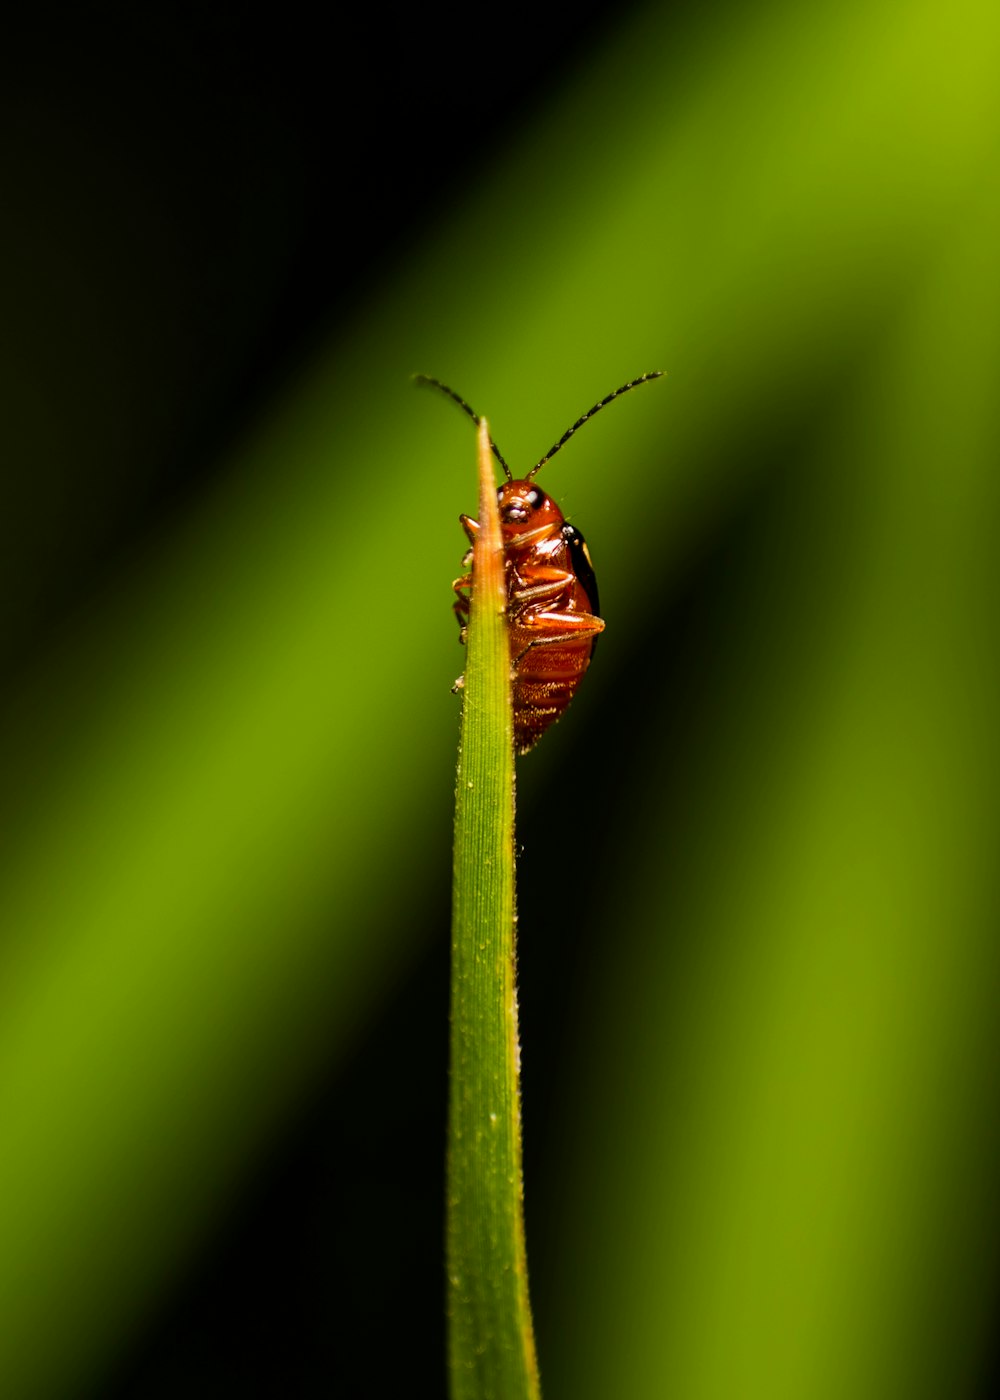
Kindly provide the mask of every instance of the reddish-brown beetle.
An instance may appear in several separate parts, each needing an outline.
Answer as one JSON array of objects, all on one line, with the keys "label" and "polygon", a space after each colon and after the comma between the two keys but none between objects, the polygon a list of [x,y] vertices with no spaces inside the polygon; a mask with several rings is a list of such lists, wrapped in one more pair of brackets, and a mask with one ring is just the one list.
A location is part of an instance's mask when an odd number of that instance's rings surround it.
[{"label": "reddish-brown beetle", "polygon": [[[522,479],[515,479],[494,441],[490,445],[508,480],[497,491],[505,559],[513,689],[515,749],[520,754],[527,752],[568,707],[587,669],[604,622],[600,619],[597,583],[583,534],[565,520],[557,504],[531,480],[585,422],[623,393],[664,374],[656,370],[632,380],[611,393],[582,415]],[[458,598],[454,605],[464,643],[473,577],[469,572],[452,583]],[[480,417],[458,394],[436,379],[417,374],[416,381],[436,387],[456,402],[478,426]],[[463,514],[459,518],[470,540],[474,543],[479,522]],[[473,560],[470,549],[462,563],[467,569]]]}]

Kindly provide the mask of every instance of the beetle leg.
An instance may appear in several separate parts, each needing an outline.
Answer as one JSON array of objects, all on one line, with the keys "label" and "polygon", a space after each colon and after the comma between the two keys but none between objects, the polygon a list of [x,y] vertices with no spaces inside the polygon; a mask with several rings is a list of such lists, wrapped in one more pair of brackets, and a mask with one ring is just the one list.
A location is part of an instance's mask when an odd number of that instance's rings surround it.
[{"label": "beetle leg", "polygon": [[583,613],[541,613],[521,620],[519,625],[526,633],[538,629],[539,635],[531,637],[526,646],[515,656],[513,664],[517,664],[528,651],[540,646],[564,644],[595,636],[604,630],[605,625],[603,620],[591,614]]},{"label": "beetle leg", "polygon": [[524,585],[512,591],[511,602],[519,604],[525,604],[554,598],[575,582],[575,575],[568,571],[549,566],[536,566],[523,569],[519,576]]},{"label": "beetle leg", "polygon": [[544,635],[532,639],[532,645],[568,640],[578,640],[582,637],[598,634],[604,630],[605,624],[601,618],[589,613],[577,613],[543,612],[525,617],[519,621],[519,625],[526,630],[537,630]]},{"label": "beetle leg", "polygon": [[472,544],[474,544],[481,526],[478,521],[464,514],[459,516],[459,520],[467,536]]},{"label": "beetle leg", "polygon": [[465,612],[468,612],[471,590],[473,583],[473,574],[466,574],[453,581],[452,588],[457,595],[456,610],[461,606]]},{"label": "beetle leg", "polygon": [[453,586],[458,596],[453,605],[453,609],[460,627],[460,643],[465,644],[470,608],[470,599],[461,589],[468,589],[471,585],[471,575],[462,579],[456,580]]}]

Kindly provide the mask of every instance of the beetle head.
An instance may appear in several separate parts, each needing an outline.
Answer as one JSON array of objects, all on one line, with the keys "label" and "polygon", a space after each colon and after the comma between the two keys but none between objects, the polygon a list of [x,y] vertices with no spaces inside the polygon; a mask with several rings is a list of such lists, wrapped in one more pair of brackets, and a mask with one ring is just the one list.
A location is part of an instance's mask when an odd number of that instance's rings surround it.
[{"label": "beetle head", "polygon": [[555,502],[531,481],[526,479],[505,482],[498,489],[498,506],[502,532],[505,542],[512,543],[529,536],[534,541],[552,530],[558,530],[563,522],[563,516]]}]

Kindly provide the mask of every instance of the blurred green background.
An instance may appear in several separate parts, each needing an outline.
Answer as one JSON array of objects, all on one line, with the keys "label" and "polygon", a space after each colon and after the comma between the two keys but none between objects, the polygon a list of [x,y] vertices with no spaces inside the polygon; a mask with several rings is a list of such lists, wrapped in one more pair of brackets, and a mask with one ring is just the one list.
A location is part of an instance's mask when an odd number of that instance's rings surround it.
[{"label": "blurred green background", "polygon": [[407,382],[416,369],[444,378],[485,414],[510,463],[526,468],[591,402],[643,370],[669,371],[589,424],[542,479],[591,543],[608,631],[571,713],[519,767],[520,945],[528,1241],[543,1382],[549,1397],[983,1397],[993,1393],[998,1280],[997,951],[1000,245],[1000,17],[988,0],[733,4],[482,9],[450,33],[435,12],[331,16],[183,5],[22,20],[0,54],[2,560],[0,586],[0,1394],[17,1398],[444,1393],[441,1255],[451,801],[460,657],[449,601],[474,495],[474,433],[458,411]]}]

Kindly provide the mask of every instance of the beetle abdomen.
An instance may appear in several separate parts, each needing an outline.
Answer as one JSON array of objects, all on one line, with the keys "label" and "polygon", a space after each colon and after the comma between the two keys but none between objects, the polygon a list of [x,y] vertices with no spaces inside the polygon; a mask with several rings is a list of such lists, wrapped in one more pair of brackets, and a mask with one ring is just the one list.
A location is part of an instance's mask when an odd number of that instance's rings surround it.
[{"label": "beetle abdomen", "polygon": [[[513,684],[514,740],[517,753],[524,754],[533,746],[549,726],[560,718],[570,704],[590,663],[594,639],[589,637],[563,646],[546,648],[541,656],[538,651],[530,651],[514,664]],[[512,629],[512,640],[520,629]]]}]

